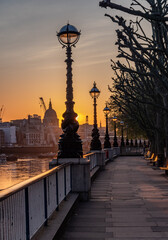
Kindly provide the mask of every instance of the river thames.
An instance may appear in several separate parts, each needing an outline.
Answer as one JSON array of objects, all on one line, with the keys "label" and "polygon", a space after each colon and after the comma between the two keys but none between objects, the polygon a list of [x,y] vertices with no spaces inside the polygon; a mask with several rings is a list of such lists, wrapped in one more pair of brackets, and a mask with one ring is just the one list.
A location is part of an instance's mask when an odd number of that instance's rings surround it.
[{"label": "river thames", "polygon": [[0,191],[1,191],[10,187],[29,178],[30,178],[46,171],[49,170],[49,162],[53,159],[51,158],[45,158],[43,159],[35,157],[36,158],[20,158],[16,161],[10,162],[7,161],[2,163],[1,161],[0,166]]}]

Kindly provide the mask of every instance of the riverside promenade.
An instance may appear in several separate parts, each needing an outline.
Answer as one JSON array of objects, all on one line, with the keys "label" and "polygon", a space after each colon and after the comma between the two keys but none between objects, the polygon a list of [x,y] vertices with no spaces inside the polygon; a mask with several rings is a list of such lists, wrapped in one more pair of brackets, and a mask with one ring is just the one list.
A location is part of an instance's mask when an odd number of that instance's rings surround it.
[{"label": "riverside promenade", "polygon": [[91,199],[87,202],[80,202],[77,208],[67,223],[60,239],[63,240],[71,240],[75,239],[86,240],[158,240],[168,240],[168,179],[161,170],[155,170],[147,164],[143,157],[117,157],[114,161],[107,164],[104,170],[99,173],[92,185],[91,192]]}]

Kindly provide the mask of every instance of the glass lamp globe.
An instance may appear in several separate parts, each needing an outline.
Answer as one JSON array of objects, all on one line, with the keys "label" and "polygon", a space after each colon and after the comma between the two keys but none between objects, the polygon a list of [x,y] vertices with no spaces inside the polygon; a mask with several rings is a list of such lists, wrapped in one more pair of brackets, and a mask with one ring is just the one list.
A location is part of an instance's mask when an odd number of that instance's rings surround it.
[{"label": "glass lamp globe", "polygon": [[97,89],[96,84],[94,81],[93,88],[89,91],[91,92],[89,92],[92,98],[98,98],[100,94],[100,92],[98,88]]},{"label": "glass lamp globe", "polygon": [[124,121],[120,121],[120,125],[124,126],[122,125],[124,125]]},{"label": "glass lamp globe", "polygon": [[113,118],[114,123],[115,122],[117,121],[117,117],[115,115]]},{"label": "glass lamp globe", "polygon": [[75,44],[79,40],[80,34],[80,33],[77,29],[77,28],[72,25],[71,25],[68,23],[67,25],[63,26],[57,34],[59,42],[63,45],[71,45]]},{"label": "glass lamp globe", "polygon": [[104,114],[107,115],[109,114],[110,110],[107,106],[107,103],[106,106],[103,110]]}]

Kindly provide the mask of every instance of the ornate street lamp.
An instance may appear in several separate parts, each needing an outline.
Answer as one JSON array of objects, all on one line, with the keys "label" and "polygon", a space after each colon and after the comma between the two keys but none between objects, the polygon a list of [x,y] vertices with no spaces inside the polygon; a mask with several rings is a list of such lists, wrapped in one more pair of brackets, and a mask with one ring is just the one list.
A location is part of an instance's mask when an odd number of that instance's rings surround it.
[{"label": "ornate street lamp", "polygon": [[62,127],[63,133],[60,137],[61,137],[59,141],[59,147],[58,158],[78,158],[83,156],[82,145],[81,139],[77,133],[78,127],[79,129],[79,124],[76,119],[77,115],[74,111],[73,109],[74,105],[73,97],[72,76],[72,63],[73,61],[71,57],[72,54],[71,47],[75,45],[78,41],[80,36],[80,32],[73,26],[69,24],[68,24],[64,26],[63,26],[57,34],[58,39],[61,44],[66,48],[66,53],[67,57],[65,61],[67,65],[67,75],[66,73],[67,78],[66,99],[67,101],[65,102],[66,106],[66,110],[63,114],[64,121],[63,119],[62,123]]},{"label": "ornate street lamp", "polygon": [[94,126],[92,132],[92,138],[91,143],[90,150],[99,150],[103,149],[101,147],[101,143],[99,138],[100,134],[99,136],[99,131],[97,127],[97,115],[96,108],[97,104],[96,103],[96,99],[99,97],[100,93],[99,89],[96,87],[96,83],[94,81],[93,88],[89,91],[91,92],[89,92],[94,101],[94,105],[93,103],[94,109]]},{"label": "ornate street lamp", "polygon": [[127,133],[126,142],[126,146],[129,146],[128,133],[128,125],[126,125]]},{"label": "ornate street lamp", "polygon": [[104,113],[106,118],[106,131],[104,144],[104,148],[111,148],[111,144],[109,140],[108,127],[108,115],[110,111],[111,110],[107,107],[107,103],[106,102],[106,106],[103,110]]},{"label": "ornate street lamp", "polygon": [[124,147],[125,145],[124,141],[123,132],[124,121],[120,121],[121,129],[122,133],[121,142],[121,147]]},{"label": "ornate street lamp", "polygon": [[113,147],[118,147],[117,137],[116,132],[116,125],[117,117],[115,116],[113,117],[114,127],[114,138]]},{"label": "ornate street lamp", "polygon": [[144,146],[142,144],[141,138],[139,142],[139,147],[140,147]]}]

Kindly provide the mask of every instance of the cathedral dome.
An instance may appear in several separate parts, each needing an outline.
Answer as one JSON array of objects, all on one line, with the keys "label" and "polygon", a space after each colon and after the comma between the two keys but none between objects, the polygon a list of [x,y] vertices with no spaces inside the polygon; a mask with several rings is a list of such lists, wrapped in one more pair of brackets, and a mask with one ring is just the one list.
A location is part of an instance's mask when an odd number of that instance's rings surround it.
[{"label": "cathedral dome", "polygon": [[49,125],[50,124],[54,125],[58,125],[58,120],[56,112],[52,107],[52,104],[50,99],[49,105],[49,109],[47,109],[44,115],[44,119],[43,121],[45,125]]}]

